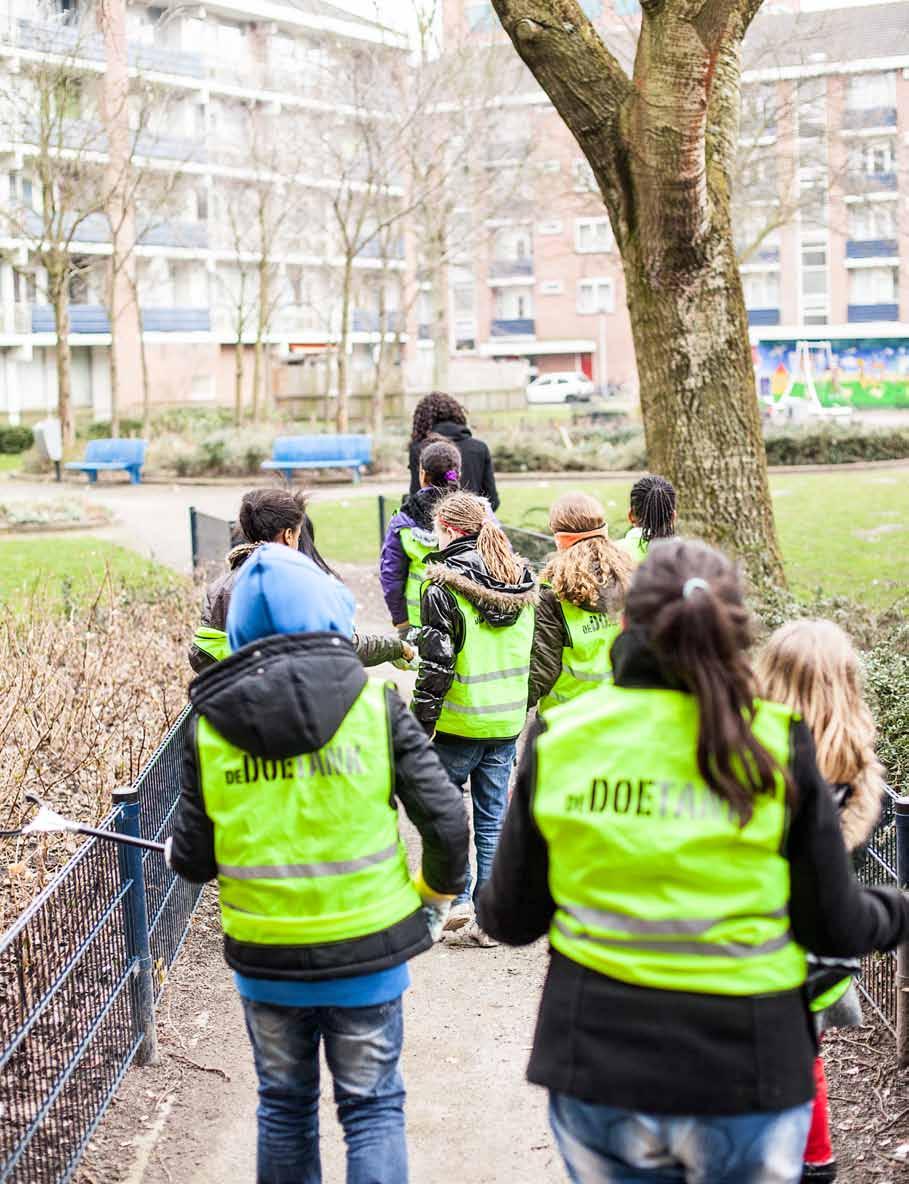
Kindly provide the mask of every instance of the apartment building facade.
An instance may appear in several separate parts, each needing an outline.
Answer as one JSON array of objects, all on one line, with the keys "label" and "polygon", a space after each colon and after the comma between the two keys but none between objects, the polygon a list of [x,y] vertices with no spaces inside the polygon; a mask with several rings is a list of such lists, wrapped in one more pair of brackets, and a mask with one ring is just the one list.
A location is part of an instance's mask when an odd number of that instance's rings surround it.
[{"label": "apartment building facade", "polygon": [[[340,280],[344,259],[330,205],[342,186],[361,186],[344,122],[383,105],[381,88],[364,95],[357,79],[387,74],[390,84],[408,53],[405,38],[321,0],[226,0],[157,5],[124,2],[132,158],[128,194],[135,239],[129,262],[139,316],[124,314],[111,296],[111,220],[97,212],[81,219],[69,245],[74,264],[68,287],[73,398],[76,410],[102,420],[110,414],[111,315],[123,348],[120,412],[133,415],[140,402],[140,345],[155,404],[234,402],[239,342],[247,401],[254,368],[254,339],[263,339],[263,365],[299,350],[329,359],[340,337]],[[7,120],[0,171],[0,207],[20,215],[0,222],[0,415],[15,419],[54,409],[57,389],[54,324],[37,232],[41,219],[40,146],[28,116]],[[112,134],[103,114],[105,75],[110,71],[110,48],[94,24],[89,0],[59,0],[42,8],[30,0],[0,1],[0,113],[9,116],[13,97],[58,63],[67,83],[60,144],[85,160],[96,160],[99,186],[109,168]],[[378,308],[392,324],[405,262],[401,235],[365,244],[352,261],[348,345],[352,369],[369,370],[379,333]],[[267,325],[258,329],[260,264],[268,270]],[[269,236],[254,233],[263,216],[272,220]],[[387,71],[361,68],[366,58],[387,64]],[[389,202],[400,195],[386,185]]]},{"label": "apartment building facade", "polygon": [[[745,42],[742,134],[735,216],[746,301],[759,370],[800,340],[832,340],[855,354],[865,342],[891,343],[880,348],[909,374],[909,3],[805,11],[793,0],[765,5]],[[453,347],[497,357],[527,357],[534,372],[582,370],[600,384],[636,389],[634,357],[621,265],[602,204],[580,150],[529,73],[521,92],[502,101],[502,135],[532,140],[535,151],[510,218],[488,226],[487,250],[477,252],[471,275],[460,273],[452,299]],[[490,54],[509,51],[490,3],[448,0],[444,30],[450,44],[467,38],[488,43]],[[626,64],[631,61],[639,11],[635,0],[588,0],[583,6],[603,30],[610,46]]]}]

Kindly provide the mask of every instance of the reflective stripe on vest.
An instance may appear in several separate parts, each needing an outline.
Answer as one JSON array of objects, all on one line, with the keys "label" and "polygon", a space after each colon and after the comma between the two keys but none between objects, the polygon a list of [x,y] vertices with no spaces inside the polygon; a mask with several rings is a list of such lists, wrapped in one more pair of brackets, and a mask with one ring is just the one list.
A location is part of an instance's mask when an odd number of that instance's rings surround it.
[{"label": "reflective stripe on vest", "polygon": [[[773,794],[756,796],[752,821],[742,828],[729,806],[705,785],[697,766],[698,706],[693,696],[671,690],[616,687],[608,684],[546,714],[547,729],[538,739],[533,814],[548,846],[549,879],[556,910],[549,937],[554,948],[580,964],[615,979],[650,988],[727,995],[753,995],[795,989],[805,982],[806,958],[789,931],[789,865],[782,852],[788,815],[782,774]],[[758,702],[753,728],[756,736],[782,766],[788,764],[791,712],[778,705]]]},{"label": "reflective stripe on vest", "polygon": [[209,627],[200,626],[194,633],[193,642],[196,648],[216,661],[221,661],[230,655],[230,646],[226,632]]},{"label": "reflective stripe on vest", "polygon": [[512,738],[520,733],[526,718],[531,649],[534,625],[534,607],[528,604],[522,608],[514,624],[500,627],[489,625],[476,606],[448,585],[445,590],[454,598],[462,619],[464,643],[456,658],[454,676],[436,725],[439,732],[476,739],[497,739]]},{"label": "reflective stripe on vest", "polygon": [[433,533],[410,527],[404,527],[398,532],[402,547],[407,556],[409,563],[405,594],[408,623],[418,628],[421,624],[420,606],[422,585],[425,579],[425,557],[437,549],[437,539]]},{"label": "reflective stripe on vest", "polygon": [[598,613],[579,607],[568,601],[558,600],[568,640],[563,646],[561,671],[551,691],[540,700],[540,710],[544,711],[568,701],[610,680],[611,676],[610,650],[613,642],[621,631],[621,622],[611,620],[605,613]]},{"label": "reflective stripe on vest", "polygon": [[640,564],[646,558],[648,551],[648,544],[643,538],[643,533],[641,527],[632,527],[623,538],[617,541],[616,545],[623,550],[631,557],[635,564]]},{"label": "reflective stripe on vest", "polygon": [[202,715],[197,726],[198,764],[205,808],[214,828],[224,932],[240,942],[304,945],[346,940],[382,931],[418,910],[421,901],[412,885],[392,799],[393,778],[384,683],[369,681],[328,744],[315,752],[277,759],[255,757],[226,741]]}]

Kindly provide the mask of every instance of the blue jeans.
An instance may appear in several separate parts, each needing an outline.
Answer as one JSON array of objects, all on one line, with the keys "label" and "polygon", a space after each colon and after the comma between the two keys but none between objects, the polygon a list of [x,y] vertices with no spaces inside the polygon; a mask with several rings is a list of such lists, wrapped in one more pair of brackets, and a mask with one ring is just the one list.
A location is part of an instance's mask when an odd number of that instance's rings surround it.
[{"label": "blue jeans", "polygon": [[580,1101],[567,1095],[554,1092],[550,1094],[550,1122],[573,1184],[798,1184],[802,1174],[802,1159],[811,1118],[812,1103],[781,1111],[725,1117],[691,1117],[653,1116]]},{"label": "blue jeans", "polygon": [[[487,741],[452,743],[436,739],[434,747],[452,782],[463,789],[469,787],[473,805],[473,823],[477,868],[474,896],[489,878],[508,803],[508,788],[516,753],[516,741]],[[467,904],[471,899],[471,872],[468,864],[465,888],[455,901],[454,905]]]},{"label": "blue jeans", "polygon": [[277,1006],[242,999],[259,1081],[257,1184],[321,1184],[322,1177],[319,1147],[319,1043],[324,1040],[326,1059],[334,1081],[334,1096],[347,1147],[347,1184],[406,1184],[408,1174],[404,1116],[405,1093],[399,1065],[404,1030],[401,997],[391,1002],[358,1008]]}]

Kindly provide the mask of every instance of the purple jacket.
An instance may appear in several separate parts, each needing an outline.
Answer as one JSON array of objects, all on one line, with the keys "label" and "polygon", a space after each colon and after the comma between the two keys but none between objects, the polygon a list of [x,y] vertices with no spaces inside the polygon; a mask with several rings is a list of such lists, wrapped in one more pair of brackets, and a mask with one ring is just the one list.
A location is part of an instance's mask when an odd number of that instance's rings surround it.
[{"label": "purple jacket", "polygon": [[430,487],[421,489],[404,500],[400,509],[389,521],[380,556],[380,580],[385,601],[393,623],[397,625],[407,620],[406,587],[410,561],[403,548],[400,538],[400,531],[406,527],[417,528],[429,531],[433,530],[432,513],[435,505],[445,490]]}]

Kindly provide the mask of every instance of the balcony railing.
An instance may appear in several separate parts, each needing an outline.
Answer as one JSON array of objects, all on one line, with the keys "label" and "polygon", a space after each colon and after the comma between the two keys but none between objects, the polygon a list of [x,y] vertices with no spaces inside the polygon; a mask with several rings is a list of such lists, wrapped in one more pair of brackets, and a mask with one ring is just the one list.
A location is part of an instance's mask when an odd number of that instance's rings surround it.
[{"label": "balcony railing", "polygon": [[748,321],[749,325],[762,326],[774,326],[780,324],[780,312],[779,308],[753,308],[748,310]]},{"label": "balcony railing", "polygon": [[[70,56],[92,61],[103,61],[106,55],[102,35],[62,23],[19,20],[17,24],[18,44],[23,48],[39,52]],[[127,47],[129,65],[144,71],[201,78],[206,74],[202,55],[153,45],[132,43]]]},{"label": "balcony railing", "polygon": [[[380,328],[380,320],[378,312],[371,310],[355,309],[351,315],[351,328],[353,332],[370,333],[378,333]],[[399,311],[390,311],[385,314],[385,322],[384,333],[400,332],[403,328],[403,317]]]},{"label": "balcony railing", "polygon": [[[208,331],[210,327],[210,314],[207,308],[172,307],[168,308],[149,308],[140,310],[143,331],[168,332],[191,332]],[[69,304],[70,332],[76,334],[106,334],[110,332],[109,312],[103,305]],[[31,309],[31,333],[53,333],[55,329],[53,307],[46,305],[34,305]]]},{"label": "balcony railing", "polygon": [[899,253],[897,239],[862,239],[860,240],[848,240],[846,246],[846,258],[851,259],[859,259],[897,257]]},{"label": "balcony railing", "polygon": [[201,307],[162,307],[160,308],[146,308],[141,310],[142,329],[146,332],[209,332],[211,327],[210,309]]},{"label": "balcony railing", "polygon": [[762,246],[757,252],[755,257],[756,261],[766,263],[777,263],[780,259],[780,250],[779,246]]},{"label": "balcony railing", "polygon": [[899,303],[891,303],[860,304],[849,304],[847,310],[847,320],[851,323],[886,321],[899,321]]},{"label": "balcony railing", "polygon": [[533,318],[518,318],[516,319],[494,319],[491,324],[491,337],[535,336],[535,322]]},{"label": "balcony railing", "polygon": [[897,108],[888,106],[857,109],[846,109],[843,113],[843,127],[848,130],[875,127],[895,127],[897,123]]},{"label": "balcony railing", "polygon": [[524,277],[532,277],[534,270],[533,258],[516,258],[514,259],[495,259],[490,262],[488,275],[490,279],[499,278]]},{"label": "balcony railing", "polygon": [[136,155],[153,159],[166,159],[181,163],[204,163],[208,158],[206,143],[185,137],[179,137],[147,133],[137,136],[135,144]]},{"label": "balcony railing", "polygon": [[403,239],[399,239],[387,245],[387,249],[383,252],[383,243],[375,238],[369,241],[357,253],[356,258],[361,259],[379,259],[383,257],[392,260],[403,260],[405,256],[405,247]]},{"label": "balcony railing", "polygon": [[175,220],[165,222],[147,229],[138,237],[142,246],[170,246],[186,248],[206,248],[208,244],[208,223],[200,222]]},{"label": "balcony railing", "polygon": [[896,172],[861,173],[851,172],[847,178],[847,191],[853,194],[866,194],[872,192],[889,191],[897,189],[897,176]]}]

